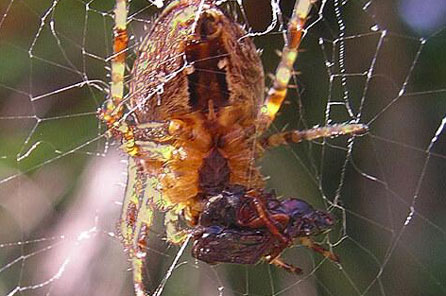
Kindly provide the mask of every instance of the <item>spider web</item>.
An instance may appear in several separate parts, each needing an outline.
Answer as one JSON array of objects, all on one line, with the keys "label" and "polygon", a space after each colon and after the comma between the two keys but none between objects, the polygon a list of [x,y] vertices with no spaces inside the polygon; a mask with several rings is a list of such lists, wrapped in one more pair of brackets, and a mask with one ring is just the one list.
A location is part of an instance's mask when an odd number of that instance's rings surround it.
[{"label": "spider web", "polygon": [[[446,7],[440,0],[420,1],[334,1],[320,1],[315,5],[298,60],[287,102],[271,131],[309,127],[357,120],[370,126],[370,132],[363,137],[330,139],[275,149],[265,155],[260,164],[265,175],[269,176],[268,188],[277,190],[278,195],[305,199],[316,207],[332,212],[338,220],[335,230],[316,239],[341,257],[341,264],[335,264],[300,246],[294,246],[284,253],[285,260],[304,269],[303,276],[292,275],[266,264],[253,266],[209,265],[193,259],[188,246],[168,246],[164,241],[161,220],[156,223],[149,239],[147,285],[158,295],[445,295],[446,257],[443,251],[446,247],[446,183],[442,174],[446,169],[445,131],[446,117],[446,32],[444,18]],[[133,295],[129,265],[115,232],[125,183],[125,156],[104,137],[104,128],[95,117],[108,91],[114,1],[52,0],[0,0],[0,240],[0,295]],[[282,49],[283,35],[294,1],[265,0],[221,1],[222,7],[248,28],[257,46],[263,50],[262,59],[267,73],[272,73],[279,59],[275,52]],[[167,1],[134,0],[130,4],[131,59],[145,29]]]}]

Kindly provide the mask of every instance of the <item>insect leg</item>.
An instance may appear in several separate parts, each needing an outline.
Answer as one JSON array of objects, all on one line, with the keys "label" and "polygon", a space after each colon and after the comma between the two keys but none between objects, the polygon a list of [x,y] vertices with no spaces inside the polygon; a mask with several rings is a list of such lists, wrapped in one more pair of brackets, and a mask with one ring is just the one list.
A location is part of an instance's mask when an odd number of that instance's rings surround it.
[{"label": "insect leg", "polygon": [[302,273],[302,269],[301,269],[298,267],[292,265],[285,262],[279,257],[276,257],[270,261],[269,262],[269,263],[281,268],[291,273],[300,274]]},{"label": "insect leg", "polygon": [[261,109],[260,109],[258,130],[260,133],[267,129],[274,119],[283,102],[286,97],[288,85],[293,73],[293,66],[298,54],[298,49],[304,33],[304,27],[313,2],[313,0],[296,0],[292,16],[288,24],[286,42],[282,51],[281,61],[275,72],[273,85],[270,89]]},{"label": "insect leg", "polygon": [[[258,215],[258,218],[262,221],[264,226],[285,246],[290,243],[290,239],[284,235],[281,231],[277,226],[277,224],[280,224],[280,221],[274,219],[274,218],[268,211],[264,202],[258,195],[255,191],[248,191],[247,197],[251,198],[254,207]],[[259,220],[255,219],[251,222],[254,224],[249,223],[245,226],[252,227],[258,227],[258,221]]]},{"label": "insect leg", "polygon": [[302,245],[309,248],[327,258],[338,263],[340,262],[339,257],[335,254],[332,252],[325,249],[321,246],[313,241],[310,237],[300,237],[299,240]]},{"label": "insect leg", "polygon": [[362,135],[368,132],[368,127],[363,124],[338,124],[334,125],[314,128],[306,130],[295,130],[282,132],[274,134],[264,139],[260,140],[260,144],[264,149],[273,148],[282,145],[286,145],[292,143],[299,143],[303,141],[310,141],[321,138],[330,138],[339,136],[344,135]]}]

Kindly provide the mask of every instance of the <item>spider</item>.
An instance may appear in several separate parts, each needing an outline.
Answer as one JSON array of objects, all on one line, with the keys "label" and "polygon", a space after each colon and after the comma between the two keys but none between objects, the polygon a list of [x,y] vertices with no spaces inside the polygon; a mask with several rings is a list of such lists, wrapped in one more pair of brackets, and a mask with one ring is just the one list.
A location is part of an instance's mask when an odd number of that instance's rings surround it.
[{"label": "spider", "polygon": [[110,96],[99,111],[99,116],[107,126],[108,134],[118,140],[129,157],[127,187],[118,229],[124,246],[132,262],[135,293],[139,296],[147,295],[143,282],[143,268],[146,257],[146,239],[153,221],[154,210],[165,212],[166,241],[179,245],[189,237],[194,239],[193,256],[209,263],[227,262],[247,264],[263,260],[294,272],[301,270],[282,261],[279,256],[284,249],[292,245],[296,237],[302,244],[335,261],[338,257],[311,241],[313,235],[330,229],[334,222],[330,214],[315,210],[305,202],[295,199],[278,200],[275,195],[264,190],[264,179],[254,162],[267,150],[277,146],[325,137],[364,134],[368,129],[366,125],[357,123],[333,125],[301,131],[291,130],[265,137],[264,133],[272,123],[287,94],[287,89],[304,30],[304,26],[312,6],[312,0],[297,0],[287,29],[286,40],[272,86],[264,99],[264,81],[263,68],[256,48],[244,29],[224,13],[213,0],[175,0],[165,7],[139,46],[132,70],[128,94],[124,98],[124,78],[128,36],[126,26],[128,9],[126,0],[116,0],[114,36],[114,52],[111,69],[112,78]]}]

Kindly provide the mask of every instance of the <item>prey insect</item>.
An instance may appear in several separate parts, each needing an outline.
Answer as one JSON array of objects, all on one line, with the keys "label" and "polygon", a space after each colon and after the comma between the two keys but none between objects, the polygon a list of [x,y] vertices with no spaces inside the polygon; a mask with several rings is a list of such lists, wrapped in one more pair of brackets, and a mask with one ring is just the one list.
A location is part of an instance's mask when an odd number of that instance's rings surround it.
[{"label": "prey insect", "polygon": [[279,255],[297,239],[302,244],[337,262],[337,256],[313,242],[312,236],[330,229],[335,222],[331,215],[314,209],[302,200],[291,198],[281,200],[264,189],[264,178],[254,163],[267,150],[280,145],[327,137],[364,134],[368,127],[361,124],[341,124],[300,131],[287,131],[266,137],[264,133],[272,123],[285,98],[307,18],[312,6],[312,0],[297,0],[287,29],[286,40],[273,84],[265,99],[264,94],[264,72],[257,50],[242,26],[230,19],[217,5],[214,0],[173,0],[158,17],[138,48],[137,57],[132,69],[128,95],[124,97],[125,62],[128,43],[127,27],[127,0],[117,0],[115,11],[114,48],[110,97],[100,111],[100,118],[105,122],[109,134],[122,143],[122,149],[129,155],[128,180],[119,228],[120,236],[132,262],[134,287],[137,295],[148,295],[143,283],[143,269],[147,252],[147,236],[153,221],[154,209],[165,213],[166,238],[170,243],[181,244],[188,236],[193,238],[193,256],[208,263],[228,263],[253,264],[262,260],[294,272],[301,270],[282,261]]}]

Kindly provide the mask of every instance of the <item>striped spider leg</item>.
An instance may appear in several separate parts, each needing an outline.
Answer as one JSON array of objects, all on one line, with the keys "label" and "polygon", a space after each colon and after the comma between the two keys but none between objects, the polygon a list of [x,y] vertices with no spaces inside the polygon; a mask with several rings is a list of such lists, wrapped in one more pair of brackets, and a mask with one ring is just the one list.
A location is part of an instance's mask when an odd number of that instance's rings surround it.
[{"label": "striped spider leg", "polygon": [[[127,185],[118,231],[121,237],[124,247],[130,258],[132,264],[134,289],[137,296],[147,295],[143,284],[143,271],[147,248],[146,241],[153,218],[154,208],[166,212],[166,224],[172,241],[176,240],[180,242],[184,237],[176,229],[175,223],[177,222],[176,215],[172,214],[175,210],[170,205],[166,204],[158,190],[158,179],[145,172],[145,162],[140,161],[141,156],[152,160],[154,166],[161,166],[167,159],[172,147],[162,143],[170,139],[168,129],[173,127],[169,122],[158,122],[153,124],[137,125],[127,122],[125,117],[124,94],[124,82],[126,53],[128,45],[127,20],[128,9],[126,0],[116,0],[116,5],[114,11],[114,17],[115,23],[114,28],[113,55],[111,65],[111,80],[110,97],[99,112],[99,117],[107,126],[108,134],[121,141],[123,150],[130,156],[128,166]],[[152,141],[145,141],[137,136],[141,133]],[[146,146],[150,146],[148,150]]]},{"label": "striped spider leg", "polygon": [[[274,76],[273,85],[270,89],[258,116],[258,133],[261,134],[269,127],[274,120],[286,97],[289,83],[292,76],[294,63],[297,57],[300,44],[304,35],[304,27],[313,4],[316,0],[296,0],[292,15],[287,28],[285,44],[281,53],[281,60],[277,68]],[[363,124],[338,124],[336,125],[302,131],[289,131],[270,136],[270,139],[265,140],[263,143],[275,146],[288,143],[297,143],[303,140],[313,140],[319,138],[333,137],[343,135],[352,135],[365,133],[369,128]]]},{"label": "striped spider leg", "polygon": [[[145,239],[148,233],[148,230],[153,220],[153,211],[149,202],[150,196],[149,192],[145,192],[145,188],[149,189],[146,184],[147,180],[143,178],[142,169],[133,157],[129,157],[128,170],[128,182],[121,215],[119,230],[124,246],[128,253],[132,262],[134,287],[136,295],[141,296],[145,295],[142,280],[142,272],[144,260],[146,255],[145,246]],[[106,100],[105,104],[99,114],[100,119],[104,121],[107,125],[108,133],[122,141],[124,149],[130,156],[135,156],[139,154],[140,147],[136,146],[132,127],[125,122],[122,117],[124,114],[124,82],[126,53],[128,45],[127,20],[128,9],[126,0],[116,0],[116,5],[114,11],[114,17],[115,23],[113,31],[114,36],[113,47],[113,55],[111,65],[111,78],[110,99]]]},{"label": "striped spider leg", "polygon": [[[286,97],[289,83],[292,76],[294,64],[298,54],[299,47],[305,32],[304,28],[313,4],[316,0],[296,0],[291,18],[289,21],[286,33],[285,44],[281,53],[281,60],[276,70],[273,81],[273,85],[269,90],[264,102],[259,111],[257,126],[257,135],[260,137],[259,144],[263,149],[268,149],[283,145],[305,141],[310,141],[321,138],[326,138],[335,137],[343,135],[362,135],[368,131],[367,125],[361,124],[338,124],[321,127],[317,127],[303,131],[295,130],[280,132],[262,139],[262,135],[268,128],[274,120]],[[310,237],[301,238],[301,243],[319,253],[332,260],[337,261],[337,256],[331,252],[325,250],[313,241]],[[278,257],[271,259],[270,263],[280,266],[288,266]],[[267,216],[266,220],[271,220]],[[277,231],[277,229],[271,231]]]}]

